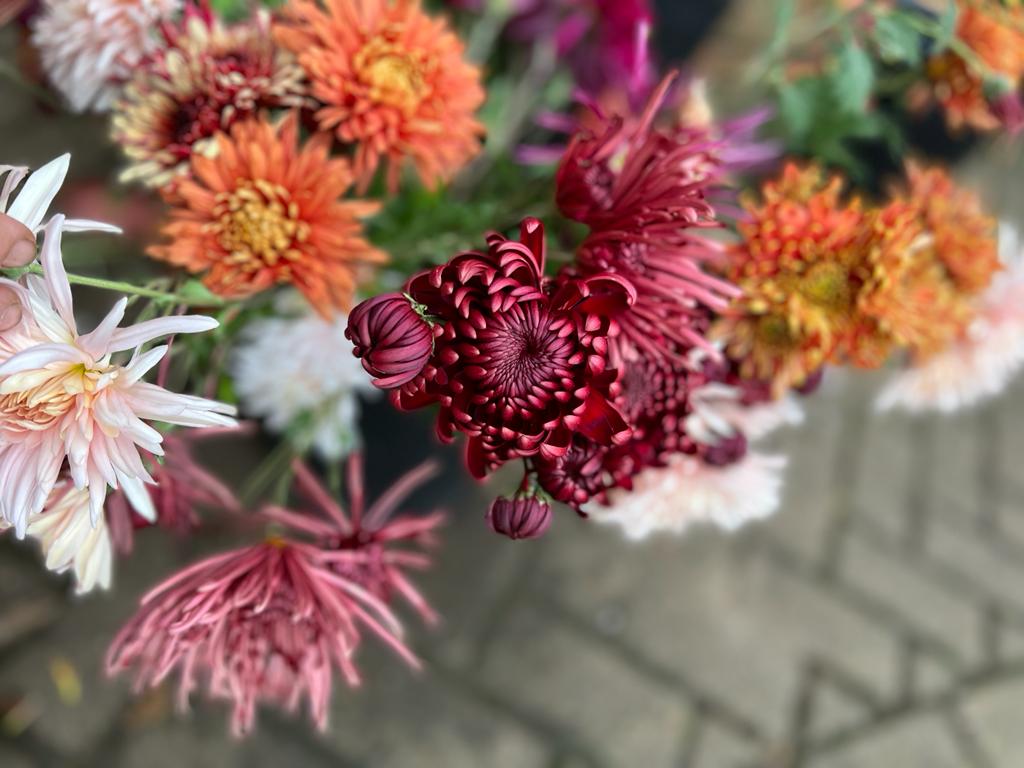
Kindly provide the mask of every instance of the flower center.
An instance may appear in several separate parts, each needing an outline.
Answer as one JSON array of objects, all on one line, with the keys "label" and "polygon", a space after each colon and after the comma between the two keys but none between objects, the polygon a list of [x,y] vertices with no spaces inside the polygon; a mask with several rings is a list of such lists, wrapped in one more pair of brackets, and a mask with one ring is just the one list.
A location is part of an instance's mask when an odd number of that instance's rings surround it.
[{"label": "flower center", "polygon": [[296,246],[309,238],[309,225],[300,219],[299,208],[285,188],[262,180],[242,180],[233,192],[218,194],[215,211],[218,242],[230,255],[229,260],[254,272],[266,266],[275,266],[282,260],[293,261],[302,255]]},{"label": "flower center", "polygon": [[822,262],[811,267],[801,281],[800,291],[811,302],[826,309],[839,312],[849,309],[852,299],[852,293],[849,274],[844,266],[835,262]]},{"label": "flower center", "polygon": [[376,37],[368,42],[355,57],[355,67],[362,81],[369,89],[368,95],[373,101],[394,107],[406,113],[413,113],[427,95],[428,87],[424,74],[424,60],[414,52],[396,45],[385,37]]},{"label": "flower center", "polygon": [[755,333],[757,341],[769,349],[784,350],[792,349],[795,345],[797,340],[791,331],[786,318],[778,315],[767,315],[760,318],[757,323]]},{"label": "flower center", "polygon": [[532,394],[544,396],[548,394],[543,385],[556,382],[570,374],[571,343],[565,338],[560,338],[558,331],[562,325],[535,304],[513,306],[507,313],[497,315],[486,330],[480,332],[479,345],[481,364],[488,372],[484,380],[485,384],[492,386],[497,394],[513,398],[522,398]]},{"label": "flower center", "polygon": [[39,383],[27,387],[39,378],[39,372],[35,371],[25,374],[15,374],[0,381],[0,431],[5,430],[15,432],[40,431],[50,427],[73,409],[78,396],[94,392],[102,372],[88,369],[84,364],[77,364],[61,372],[57,372]]}]

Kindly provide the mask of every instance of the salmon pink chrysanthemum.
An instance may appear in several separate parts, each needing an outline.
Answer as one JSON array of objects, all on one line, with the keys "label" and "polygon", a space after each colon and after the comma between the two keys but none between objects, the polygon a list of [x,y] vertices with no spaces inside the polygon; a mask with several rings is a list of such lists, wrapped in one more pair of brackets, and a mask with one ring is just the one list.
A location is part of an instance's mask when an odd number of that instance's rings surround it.
[{"label": "salmon pink chrysanthemum", "polygon": [[485,99],[478,68],[464,60],[464,45],[448,28],[445,19],[426,16],[417,0],[332,0],[324,7],[312,0],[292,0],[284,8],[275,32],[280,44],[294,53],[310,79],[312,96],[321,103],[315,117],[322,130],[333,131],[341,142],[355,145],[355,171],[361,191],[368,186],[382,161],[387,159],[389,187],[397,188],[403,160],[410,159],[427,185],[448,180],[479,151],[483,127],[473,116]]},{"label": "salmon pink chrysanthemum", "polygon": [[218,134],[216,157],[193,155],[191,163],[193,178],[184,180],[178,189],[181,202],[171,211],[170,220],[161,230],[170,242],[149,249],[150,256],[204,275],[204,284],[215,294],[229,298],[243,298],[282,283],[293,283],[325,318],[331,317],[334,309],[348,309],[361,267],[386,261],[386,255],[364,240],[360,219],[377,211],[377,203],[339,199],[351,185],[352,177],[347,159],[329,157],[330,138],[320,133],[299,147],[298,122],[293,112],[277,127],[261,119],[236,124],[229,135]]}]

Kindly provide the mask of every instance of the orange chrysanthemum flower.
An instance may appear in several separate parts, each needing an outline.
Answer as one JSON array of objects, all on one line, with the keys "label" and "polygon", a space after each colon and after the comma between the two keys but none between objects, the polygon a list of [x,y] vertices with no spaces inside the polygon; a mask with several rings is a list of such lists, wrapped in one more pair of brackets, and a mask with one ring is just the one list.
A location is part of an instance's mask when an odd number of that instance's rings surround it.
[{"label": "orange chrysanthemum flower", "polygon": [[984,72],[978,71],[981,67],[989,69],[988,75],[1003,79],[1007,91],[1014,92],[1019,89],[1024,72],[1024,8],[1010,8],[996,0],[959,0],[956,35],[977,57],[979,66],[949,49],[930,58],[927,64],[927,71],[936,100],[943,106],[950,128],[957,129],[966,126],[984,131],[997,129],[1003,123],[986,92]]},{"label": "orange chrysanthemum flower", "polygon": [[377,212],[377,203],[338,200],[354,181],[347,160],[329,158],[330,138],[319,133],[299,148],[297,118],[292,113],[276,128],[262,119],[236,123],[230,135],[218,134],[215,157],[191,156],[191,177],[181,182],[178,192],[181,200],[161,232],[170,242],[148,249],[152,256],[197,273],[205,271],[204,284],[217,295],[239,299],[282,283],[293,283],[319,312],[327,316],[333,308],[348,309],[361,268],[386,261],[386,255],[367,243],[359,219]]},{"label": "orange chrysanthemum flower", "polygon": [[858,199],[844,200],[841,178],[825,179],[819,168],[789,165],[778,182],[766,183],[760,204],[747,201],[748,219],[739,226],[744,242],[733,249],[731,278],[745,293],[718,325],[716,335],[725,340],[728,354],[738,361],[746,377],[771,380],[777,390],[800,385],[824,363],[847,360],[861,367],[876,367],[884,361],[895,345],[915,342],[928,326],[918,329],[912,310],[929,289],[922,276],[909,277],[914,254],[924,244],[916,207],[899,201],[880,209],[864,209]]},{"label": "orange chrysanthemum flower", "polygon": [[923,227],[932,237],[931,251],[948,273],[959,291],[973,295],[984,291],[991,283],[996,272],[1001,269],[997,240],[997,221],[984,213],[978,196],[972,192],[956,185],[945,170],[938,168],[923,168],[911,163],[907,169],[910,202],[916,206]]},{"label": "orange chrysanthemum flower", "polygon": [[410,159],[427,185],[449,179],[479,151],[483,127],[473,117],[485,98],[478,68],[463,60],[464,44],[448,29],[445,21],[424,15],[417,0],[329,0],[325,9],[315,0],[290,0],[274,30],[280,44],[293,52],[309,77],[312,95],[322,104],[315,115],[321,130],[333,131],[341,142],[356,145],[354,164],[360,190],[366,190],[382,160],[388,160],[388,182],[391,189],[397,188],[403,159]]},{"label": "orange chrysanthemum flower", "polygon": [[975,297],[987,288],[1000,267],[996,237],[996,222],[982,212],[979,200],[974,194],[956,186],[943,169],[925,169],[910,163],[907,170],[910,190],[888,207],[898,211],[900,224],[917,238],[908,259],[882,265],[881,278],[865,309],[902,346],[908,347],[915,357],[925,357],[944,350],[965,331],[975,312]]}]

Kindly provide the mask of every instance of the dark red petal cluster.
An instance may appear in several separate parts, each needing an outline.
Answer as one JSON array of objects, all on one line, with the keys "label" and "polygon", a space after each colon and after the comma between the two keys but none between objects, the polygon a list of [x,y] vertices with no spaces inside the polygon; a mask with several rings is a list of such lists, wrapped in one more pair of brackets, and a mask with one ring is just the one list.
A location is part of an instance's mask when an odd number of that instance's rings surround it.
[{"label": "dark red petal cluster", "polygon": [[[523,221],[518,242],[494,233],[488,237],[488,251],[462,253],[446,263],[411,278],[405,292],[434,323],[432,354],[417,374],[392,392],[393,401],[404,410],[439,403],[438,432],[447,441],[458,431],[469,436],[467,459],[471,470],[478,478],[509,459],[533,457],[549,460],[565,455],[576,433],[605,446],[628,439],[629,426],[610,401],[616,390],[616,373],[609,369],[609,335],[613,317],[635,301],[633,286],[619,276],[596,274],[586,278],[563,276],[556,281],[544,276],[545,249],[543,224],[534,218]],[[365,324],[366,334],[358,343],[365,349],[377,349],[387,324]],[[361,306],[352,314],[361,318],[374,309]]]},{"label": "dark red petal cluster", "polygon": [[634,475],[646,467],[662,466],[671,453],[694,453],[698,448],[686,433],[686,418],[690,411],[688,393],[699,375],[689,370],[684,364],[638,356],[618,362],[619,376],[614,404],[633,429],[629,439],[613,446],[599,445],[579,435],[568,454],[553,461],[536,461],[537,478],[541,487],[554,498],[577,509],[592,499],[602,499],[606,491],[614,487],[630,489]]},{"label": "dark red petal cluster", "polygon": [[487,521],[492,530],[513,540],[537,538],[545,534],[550,526],[552,518],[552,510],[548,503],[536,496],[511,498],[499,497],[491,504],[486,516]]},{"label": "dark red petal cluster", "polygon": [[408,383],[421,374],[433,351],[433,331],[430,325],[413,307],[408,297],[398,293],[383,294],[361,303],[350,314],[345,336],[353,343],[355,356],[361,358],[364,369],[374,378],[374,385],[383,389],[394,389]]}]

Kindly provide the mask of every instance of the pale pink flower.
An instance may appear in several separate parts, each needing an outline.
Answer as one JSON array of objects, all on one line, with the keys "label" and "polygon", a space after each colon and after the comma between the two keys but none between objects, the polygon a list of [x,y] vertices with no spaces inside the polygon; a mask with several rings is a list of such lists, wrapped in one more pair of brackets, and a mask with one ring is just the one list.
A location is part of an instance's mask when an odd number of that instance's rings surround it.
[{"label": "pale pink flower", "polygon": [[[80,335],[74,316],[70,285],[62,263],[60,247],[63,217],[58,215],[47,225],[41,255],[43,277],[28,274],[20,284],[4,279],[0,284],[17,293],[23,306],[20,323],[0,334],[0,516],[15,526],[17,537],[24,537],[29,517],[43,509],[65,460],[76,489],[89,489],[92,520],[98,525],[108,487],[122,488],[128,497],[142,500],[152,479],[140,459],[139,449],[161,456],[162,435],[146,422],[152,421],[191,427],[234,425],[231,407],[205,399],[174,393],[140,380],[167,353],[165,345],[142,352],[143,345],[167,334],[204,332],[218,326],[214,319],[196,316],[171,316],[120,328],[128,302],[122,298],[92,332]],[[114,354],[135,350],[127,363],[115,362]]]},{"label": "pale pink flower", "polygon": [[[877,396],[876,407],[881,411],[900,409],[912,412],[939,411],[950,412],[971,406],[1000,394],[1024,366],[1024,260],[1016,253],[1017,233],[1003,231],[1003,253],[1004,271],[996,275],[991,286],[980,297],[976,316],[963,335],[946,349],[914,363],[894,376]],[[1014,254],[1007,253],[1007,240]]]},{"label": "pale pink flower", "polygon": [[272,703],[294,711],[305,699],[312,719],[322,731],[326,728],[334,673],[337,669],[351,687],[362,682],[354,661],[364,632],[370,631],[415,669],[420,664],[404,641],[402,626],[388,605],[393,595],[401,595],[430,621],[435,615],[403,571],[426,567],[430,561],[420,552],[395,547],[398,543],[429,543],[441,516],[388,518],[404,496],[434,471],[428,465],[405,476],[369,509],[364,510],[361,465],[357,459],[349,463],[350,511],[347,515],[301,463],[296,465],[298,491],[318,510],[319,517],[280,507],[267,508],[265,517],[292,530],[297,538],[274,537],[255,546],[214,556],[173,576],[144,597],[139,611],[116,637],[107,655],[108,674],[134,669],[137,689],[157,685],[175,672],[179,677],[179,706],[187,708],[190,692],[203,685],[210,697],[233,702],[232,731],[241,736],[253,729],[257,704]]},{"label": "pale pink flower", "polygon": [[617,488],[608,491],[608,505],[590,504],[584,509],[596,522],[619,525],[628,539],[639,540],[659,532],[681,534],[698,523],[711,523],[727,531],[733,531],[749,521],[764,518],[775,512],[780,502],[786,458],[751,451],[737,462],[724,466],[712,466],[698,457],[681,454],[672,455],[665,467],[645,469],[634,478],[632,492]]},{"label": "pale pink flower", "polygon": [[76,112],[108,110],[118,95],[121,85],[144,57],[158,46],[158,37],[154,34],[160,22],[171,18],[181,8],[182,0],[44,0],[42,9],[33,24],[32,41],[39,51],[43,66],[51,83],[62,93]]}]

